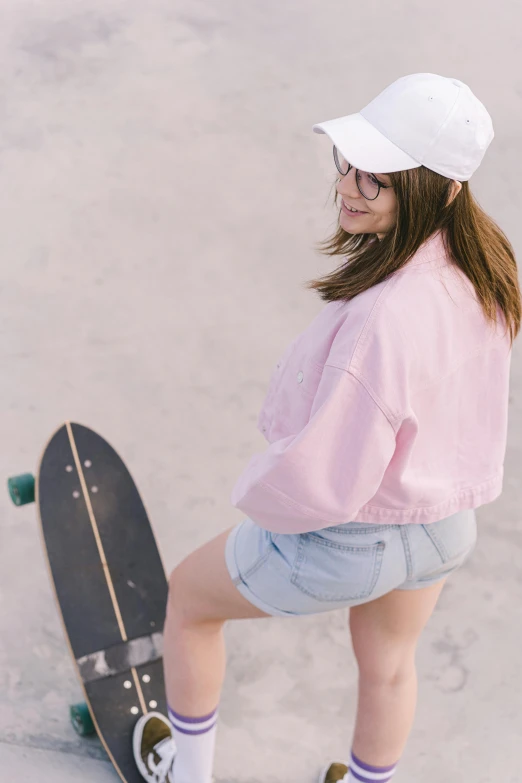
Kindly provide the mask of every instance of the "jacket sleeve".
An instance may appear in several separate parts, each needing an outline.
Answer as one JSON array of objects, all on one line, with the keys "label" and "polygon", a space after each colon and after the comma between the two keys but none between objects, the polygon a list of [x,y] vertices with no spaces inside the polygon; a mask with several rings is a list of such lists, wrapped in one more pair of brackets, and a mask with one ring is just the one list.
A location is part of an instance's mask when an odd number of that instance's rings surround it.
[{"label": "jacket sleeve", "polygon": [[262,528],[277,533],[303,533],[345,523],[354,520],[359,510],[376,494],[396,448],[395,430],[381,407],[362,382],[351,372],[327,365],[324,370],[307,425],[297,434],[276,441],[263,453],[254,455],[233,488],[231,502]]}]

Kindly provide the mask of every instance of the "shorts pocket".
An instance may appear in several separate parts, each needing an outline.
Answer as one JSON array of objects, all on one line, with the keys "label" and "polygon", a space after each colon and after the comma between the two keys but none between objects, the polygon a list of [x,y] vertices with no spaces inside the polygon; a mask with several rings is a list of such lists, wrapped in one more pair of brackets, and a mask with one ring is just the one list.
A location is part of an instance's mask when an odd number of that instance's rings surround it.
[{"label": "shorts pocket", "polygon": [[373,591],[380,573],[385,543],[381,541],[365,544],[347,544],[329,540],[314,533],[301,534],[291,576],[291,582],[302,592],[319,601],[348,601],[368,598]]},{"label": "shorts pocket", "polygon": [[470,558],[477,544],[477,523],[474,511],[466,510],[438,522],[421,526],[431,541],[433,548],[433,566],[416,577],[415,582],[421,584],[427,582],[434,582],[446,577],[457,570]]},{"label": "shorts pocket", "polygon": [[446,562],[436,570],[433,570],[415,580],[415,584],[421,585],[424,584],[435,583],[447,577],[458,570],[469,558],[475,549],[475,545],[474,545],[450,561]]},{"label": "shorts pocket", "polygon": [[450,567],[454,565],[458,565],[465,561],[475,547],[478,534],[476,516],[474,510],[467,510],[431,524],[421,526],[430,539],[442,562]]}]

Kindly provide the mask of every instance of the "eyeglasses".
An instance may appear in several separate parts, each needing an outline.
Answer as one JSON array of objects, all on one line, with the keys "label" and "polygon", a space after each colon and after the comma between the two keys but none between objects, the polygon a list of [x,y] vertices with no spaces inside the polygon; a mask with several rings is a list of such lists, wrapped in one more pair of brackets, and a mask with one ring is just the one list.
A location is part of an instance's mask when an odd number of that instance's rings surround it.
[{"label": "eyeglasses", "polygon": [[[360,171],[356,168],[356,181],[359,191],[364,198],[368,200],[375,200],[378,196],[381,188],[386,189],[393,187],[380,182],[372,173]],[[333,154],[336,167],[339,172],[343,177],[347,175],[352,167],[334,144],[333,150]]]}]

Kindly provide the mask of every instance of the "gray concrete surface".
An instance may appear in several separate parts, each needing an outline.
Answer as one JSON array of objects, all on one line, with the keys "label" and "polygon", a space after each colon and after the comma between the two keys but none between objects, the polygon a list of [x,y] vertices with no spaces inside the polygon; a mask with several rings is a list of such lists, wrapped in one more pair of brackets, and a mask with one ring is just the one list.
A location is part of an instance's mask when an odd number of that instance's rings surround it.
[{"label": "gray concrete surface", "polygon": [[[494,14],[486,0],[430,3],[344,3],[339,0],[236,3],[190,0],[0,0],[0,253],[1,426],[0,475],[34,470],[47,437],[68,417],[100,430],[119,450],[135,476],[153,520],[165,562],[170,569],[195,548],[243,517],[229,502],[231,488],[251,455],[265,446],[254,426],[272,366],[288,343],[324,305],[301,284],[333,267],[313,249],[335,220],[326,200],[333,177],[330,145],[310,132],[312,123],[359,109],[390,81],[409,72],[432,71],[466,80],[490,109],[498,135],[472,185],[480,202],[505,230],[519,253],[522,246],[520,212],[522,94],[519,3],[505,0]],[[511,783],[520,780],[522,547],[521,486],[522,361],[518,342],[513,357],[510,428],[503,496],[479,511],[479,543],[472,559],[448,584],[418,648],[419,702],[415,725],[395,779],[399,783],[465,780]],[[344,611],[316,617],[239,622],[226,627],[229,663],[220,711],[215,770],[217,783],[312,783],[326,761],[348,757],[355,713],[356,669]],[[68,723],[67,704],[81,697],[50,589],[33,506],[17,510],[0,492],[0,780],[108,783],[117,779],[97,740],[80,741]]]}]

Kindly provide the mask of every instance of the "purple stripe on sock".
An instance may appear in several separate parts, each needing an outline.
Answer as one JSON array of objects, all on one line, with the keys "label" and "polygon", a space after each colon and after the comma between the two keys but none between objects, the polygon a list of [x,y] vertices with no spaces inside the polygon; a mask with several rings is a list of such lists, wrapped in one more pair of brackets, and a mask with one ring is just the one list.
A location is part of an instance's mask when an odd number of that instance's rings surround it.
[{"label": "purple stripe on sock", "polygon": [[217,708],[212,712],[207,715],[202,717],[192,718],[184,716],[175,712],[169,705],[168,709],[169,713],[175,718],[185,723],[193,723],[195,724],[205,722],[207,721],[215,715],[217,711]]},{"label": "purple stripe on sock", "polygon": [[204,733],[208,733],[212,729],[215,727],[215,723],[205,729],[194,731],[196,730],[186,730],[181,728],[174,723],[172,724],[177,732],[185,734],[185,735],[194,736],[200,735]]},{"label": "purple stripe on sock", "polygon": [[[382,773],[391,772],[395,771],[398,761],[394,764],[384,767],[378,767],[369,765],[361,761],[352,751],[351,753],[353,761],[360,767],[366,771],[373,773]],[[362,780],[365,778],[359,778]],[[384,781],[381,782],[384,783]]]},{"label": "purple stripe on sock", "polygon": [[387,783],[393,777],[393,773],[387,778],[376,781],[375,780],[361,775],[351,768],[350,769],[350,773],[355,779],[364,783]]}]

